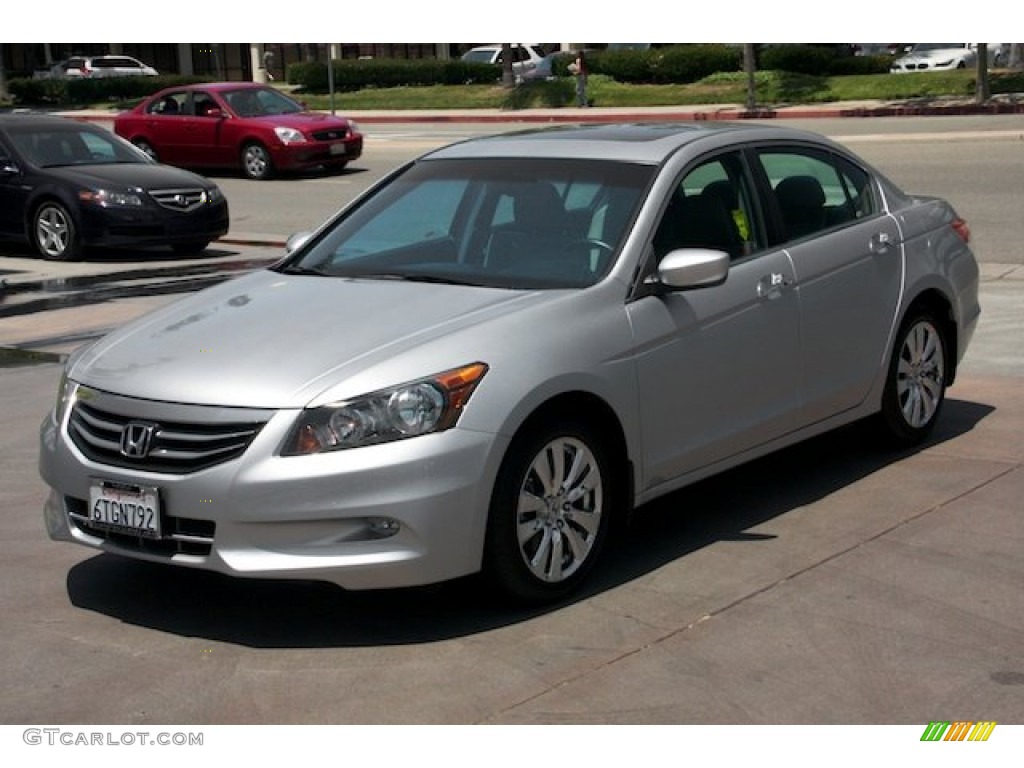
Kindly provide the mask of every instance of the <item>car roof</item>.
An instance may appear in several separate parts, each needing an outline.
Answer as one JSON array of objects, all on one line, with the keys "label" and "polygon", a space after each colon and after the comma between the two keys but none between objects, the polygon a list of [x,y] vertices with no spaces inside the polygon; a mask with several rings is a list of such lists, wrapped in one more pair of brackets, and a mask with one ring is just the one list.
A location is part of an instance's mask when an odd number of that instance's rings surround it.
[{"label": "car roof", "polygon": [[659,164],[684,146],[701,142],[711,149],[752,141],[800,141],[842,150],[825,137],[809,132],[781,126],[734,122],[695,121],[670,123],[633,123],[548,127],[469,139],[428,153],[424,159],[452,159],[506,157],[612,160],[645,164]]},{"label": "car roof", "polygon": [[185,84],[176,86],[172,86],[161,90],[161,93],[168,91],[178,91],[197,90],[221,92],[221,91],[254,90],[269,90],[273,87],[258,83],[243,81],[225,81],[223,82],[204,82]]},{"label": "car roof", "polygon": [[103,130],[84,121],[49,115],[23,114],[11,114],[7,115],[0,115],[0,128],[5,129],[13,127],[27,127],[35,129],[46,130],[81,128],[92,131]]}]

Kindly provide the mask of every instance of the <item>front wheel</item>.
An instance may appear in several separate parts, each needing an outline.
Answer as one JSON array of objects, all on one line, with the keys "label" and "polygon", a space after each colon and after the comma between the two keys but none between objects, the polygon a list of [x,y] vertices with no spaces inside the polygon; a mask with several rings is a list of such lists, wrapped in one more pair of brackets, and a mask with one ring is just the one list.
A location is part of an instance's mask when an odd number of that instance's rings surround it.
[{"label": "front wheel", "polygon": [[69,261],[78,258],[81,251],[80,240],[75,222],[67,208],[56,202],[49,201],[44,203],[37,208],[32,220],[33,242],[39,254],[45,259],[59,261]]},{"label": "front wheel", "polygon": [[269,152],[263,145],[256,142],[251,142],[243,147],[241,153],[241,169],[245,176],[254,180],[264,180],[270,178],[273,173],[273,167]]},{"label": "front wheel", "polygon": [[896,339],[883,397],[881,416],[890,436],[903,445],[912,445],[923,441],[933,429],[944,402],[947,370],[947,347],[941,326],[932,313],[923,311],[910,315],[901,327]]},{"label": "front wheel", "polygon": [[612,471],[606,447],[600,435],[582,422],[564,421],[528,431],[514,439],[499,472],[490,506],[484,567],[492,579],[508,595],[521,601],[540,602],[558,599],[573,591],[591,569],[604,543],[613,513],[611,499]]}]

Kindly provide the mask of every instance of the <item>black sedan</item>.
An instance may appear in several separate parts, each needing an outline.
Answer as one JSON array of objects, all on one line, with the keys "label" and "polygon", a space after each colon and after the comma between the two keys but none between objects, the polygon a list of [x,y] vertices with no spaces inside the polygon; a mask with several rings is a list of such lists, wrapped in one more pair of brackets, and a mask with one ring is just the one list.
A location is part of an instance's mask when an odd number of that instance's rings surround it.
[{"label": "black sedan", "polygon": [[170,246],[182,253],[203,251],[210,242],[226,233],[229,225],[228,205],[220,189],[208,179],[184,170],[161,165],[107,130],[79,121],[50,116],[0,115],[0,237],[30,241],[43,258],[55,260],[79,259],[85,246],[125,247]]}]

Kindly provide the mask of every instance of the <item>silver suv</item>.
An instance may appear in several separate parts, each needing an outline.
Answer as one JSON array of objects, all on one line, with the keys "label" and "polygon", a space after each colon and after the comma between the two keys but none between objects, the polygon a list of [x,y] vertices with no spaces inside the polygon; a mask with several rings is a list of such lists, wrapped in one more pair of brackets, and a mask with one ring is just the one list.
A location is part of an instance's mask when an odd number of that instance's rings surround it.
[{"label": "silver suv", "polygon": [[79,56],[70,58],[55,65],[50,70],[50,76],[54,78],[92,78],[126,76],[158,76],[158,71],[133,57],[118,55],[107,55],[95,57]]}]

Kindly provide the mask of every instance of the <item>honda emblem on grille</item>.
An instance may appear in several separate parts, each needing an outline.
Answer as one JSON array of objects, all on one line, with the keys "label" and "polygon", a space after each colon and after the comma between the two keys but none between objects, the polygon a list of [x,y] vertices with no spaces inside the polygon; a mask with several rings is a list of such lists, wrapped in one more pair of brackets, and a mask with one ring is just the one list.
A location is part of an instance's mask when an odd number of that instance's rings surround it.
[{"label": "honda emblem on grille", "polygon": [[120,442],[120,450],[123,455],[130,458],[143,458],[147,456],[150,450],[153,436],[156,428],[155,424],[133,421],[125,425],[122,430]]}]

